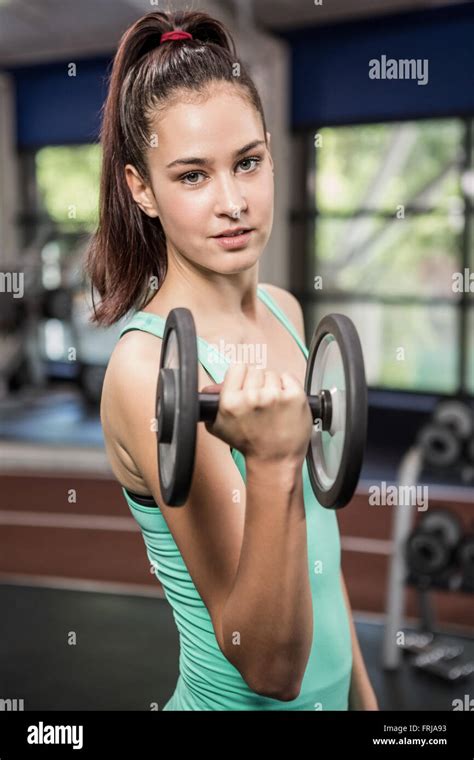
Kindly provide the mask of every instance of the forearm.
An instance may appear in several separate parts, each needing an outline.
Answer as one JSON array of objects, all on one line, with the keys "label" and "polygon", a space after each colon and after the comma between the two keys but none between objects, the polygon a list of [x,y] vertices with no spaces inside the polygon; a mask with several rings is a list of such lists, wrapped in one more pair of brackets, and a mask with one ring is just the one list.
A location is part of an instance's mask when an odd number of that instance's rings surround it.
[{"label": "forearm", "polygon": [[312,604],[309,579],[307,551],[306,526],[301,469],[301,465],[290,462],[263,462],[246,459],[246,502],[244,532],[239,563],[233,587],[222,612],[222,630],[226,656],[239,670],[253,689],[275,694],[299,687],[309,655],[312,639]]},{"label": "forearm", "polygon": [[349,701],[349,710],[379,710],[378,706],[377,699],[369,678],[365,665],[354,625],[351,606],[342,572],[341,573],[341,584],[348,613],[351,634],[352,652],[352,657],[353,661],[352,668]]}]

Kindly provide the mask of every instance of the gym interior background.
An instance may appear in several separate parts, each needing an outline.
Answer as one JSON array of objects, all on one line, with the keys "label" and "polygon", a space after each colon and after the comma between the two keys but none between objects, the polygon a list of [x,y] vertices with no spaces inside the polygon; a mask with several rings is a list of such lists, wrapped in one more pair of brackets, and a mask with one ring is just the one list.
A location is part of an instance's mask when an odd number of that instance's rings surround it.
[{"label": "gym interior background", "polygon": [[[303,0],[222,0],[198,5],[228,23],[261,93],[272,138],[276,185],[274,228],[262,260],[260,280],[290,289],[304,307],[307,345],[321,316],[334,310],[352,317],[361,338],[369,393],[368,437],[361,478],[353,501],[339,513],[343,568],[367,665],[382,710],[468,710],[474,695],[474,443],[473,424],[474,368],[474,69],[472,53],[474,7],[471,3],[413,0],[307,2]],[[149,710],[152,703],[162,708],[174,689],[178,671],[178,642],[172,613],[146,557],[142,538],[105,457],[99,414],[101,385],[107,362],[123,323],[104,330],[89,326],[90,301],[81,258],[96,223],[100,165],[99,126],[107,74],[119,37],[130,24],[154,7],[144,0],[0,0],[0,603],[0,694],[2,709],[51,710]],[[76,633],[76,646],[67,644],[71,632]]]}]

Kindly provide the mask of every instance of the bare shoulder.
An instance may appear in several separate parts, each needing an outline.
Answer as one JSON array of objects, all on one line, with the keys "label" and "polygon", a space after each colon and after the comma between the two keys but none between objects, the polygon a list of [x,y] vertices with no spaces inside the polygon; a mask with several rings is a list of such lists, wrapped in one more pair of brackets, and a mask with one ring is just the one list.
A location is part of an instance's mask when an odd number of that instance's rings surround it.
[{"label": "bare shoulder", "polygon": [[142,331],[131,331],[124,334],[116,344],[109,359],[103,385],[100,410],[100,416],[107,449],[123,452],[126,448],[126,443],[130,429],[130,417],[135,411],[134,398],[154,395],[159,370],[162,340],[158,337]]},{"label": "bare shoulder", "polygon": [[[130,331],[122,336],[115,346],[109,360],[104,381],[104,388],[120,390],[124,385],[130,392],[132,380],[144,377],[144,368],[150,370],[155,369],[158,374],[161,352],[162,339],[143,331]],[[147,370],[146,377],[151,376]],[[104,399],[108,399],[106,393],[105,395]]]},{"label": "bare shoulder", "polygon": [[259,283],[274,299],[288,317],[295,327],[302,340],[305,341],[305,330],[303,313],[302,308],[298,300],[292,293],[285,289],[275,285],[266,283]]},{"label": "bare shoulder", "polygon": [[126,369],[133,371],[138,369],[137,364],[144,362],[148,363],[159,362],[161,351],[162,339],[158,336],[152,334],[141,330],[133,330],[124,334],[116,344],[110,357],[108,368],[115,375]]},{"label": "bare shoulder", "polygon": [[[160,367],[163,341],[159,336],[140,330],[134,330],[124,334],[115,346],[108,363],[103,385],[100,412],[101,423],[107,450],[115,451],[123,464],[135,474],[140,471],[130,443],[135,430],[140,441],[144,440],[143,430],[153,430],[154,424],[156,393]],[[198,365],[198,377],[199,389],[213,381],[201,365]]]}]

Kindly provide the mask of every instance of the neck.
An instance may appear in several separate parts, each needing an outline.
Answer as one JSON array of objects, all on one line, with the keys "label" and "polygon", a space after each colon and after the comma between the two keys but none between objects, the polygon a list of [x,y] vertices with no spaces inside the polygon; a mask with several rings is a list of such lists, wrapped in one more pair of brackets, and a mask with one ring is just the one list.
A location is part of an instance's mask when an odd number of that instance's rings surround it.
[{"label": "neck", "polygon": [[168,256],[168,270],[162,286],[148,304],[147,309],[159,313],[165,308],[172,308],[182,303],[194,313],[204,315],[210,319],[215,318],[221,320],[238,320],[256,324],[258,300],[257,294],[258,274],[258,262],[249,269],[238,273],[222,274],[202,269],[176,262],[174,256]]}]

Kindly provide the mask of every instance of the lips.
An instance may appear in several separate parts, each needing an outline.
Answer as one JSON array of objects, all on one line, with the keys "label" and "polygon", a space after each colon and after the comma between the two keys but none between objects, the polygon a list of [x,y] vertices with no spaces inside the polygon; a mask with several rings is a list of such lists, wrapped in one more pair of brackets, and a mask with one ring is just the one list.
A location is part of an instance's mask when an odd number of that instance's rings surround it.
[{"label": "lips", "polygon": [[246,233],[247,232],[251,231],[251,228],[237,228],[233,230],[227,230],[213,237],[233,237],[242,235]]},{"label": "lips", "polygon": [[231,234],[227,233],[219,236],[215,236],[214,238],[220,247],[228,251],[238,250],[246,247],[250,242],[253,230],[249,229],[241,234]]}]

